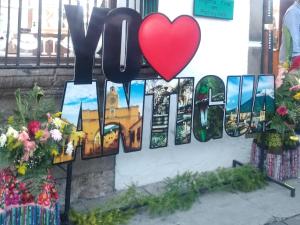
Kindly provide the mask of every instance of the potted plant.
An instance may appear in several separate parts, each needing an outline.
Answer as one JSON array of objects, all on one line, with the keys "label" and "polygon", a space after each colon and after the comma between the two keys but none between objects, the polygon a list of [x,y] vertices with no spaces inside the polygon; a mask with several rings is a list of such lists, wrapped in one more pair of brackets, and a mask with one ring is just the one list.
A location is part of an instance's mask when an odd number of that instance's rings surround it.
[{"label": "potted plant", "polygon": [[282,85],[276,90],[275,97],[276,113],[271,113],[266,115],[267,121],[270,121],[265,132],[259,133],[255,137],[251,155],[251,162],[257,166],[259,163],[261,149],[264,149],[266,153],[266,168],[268,175],[280,180],[281,180],[293,177],[297,177],[299,168],[299,152],[299,139],[296,133],[300,128],[300,71],[296,71],[287,74],[283,81]]}]

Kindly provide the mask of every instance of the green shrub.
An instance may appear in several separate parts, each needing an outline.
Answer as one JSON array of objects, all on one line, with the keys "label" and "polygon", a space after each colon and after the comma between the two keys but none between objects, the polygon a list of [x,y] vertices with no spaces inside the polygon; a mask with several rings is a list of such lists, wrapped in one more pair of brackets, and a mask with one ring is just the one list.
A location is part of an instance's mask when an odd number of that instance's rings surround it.
[{"label": "green shrub", "polygon": [[171,214],[178,210],[188,210],[203,192],[222,191],[236,191],[249,192],[265,186],[266,184],[265,176],[256,169],[248,165],[236,168],[224,169],[219,169],[213,172],[206,172],[202,173],[194,172],[187,172],[174,178],[167,178],[162,193],[157,195],[145,194],[139,193],[133,185],[123,194],[114,198],[98,208],[86,213],[77,213],[73,211],[71,215],[71,220],[77,225],[115,225],[126,224],[136,212],[136,208],[143,206],[154,216]]}]

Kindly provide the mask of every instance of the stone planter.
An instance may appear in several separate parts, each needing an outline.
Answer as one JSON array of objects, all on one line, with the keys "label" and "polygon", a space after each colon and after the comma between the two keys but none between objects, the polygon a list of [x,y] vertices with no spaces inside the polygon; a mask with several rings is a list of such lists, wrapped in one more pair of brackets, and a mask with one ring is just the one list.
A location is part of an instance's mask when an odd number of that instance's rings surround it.
[{"label": "stone planter", "polygon": [[[283,152],[279,154],[275,154],[269,153],[266,149],[265,151],[266,157],[265,162],[265,166],[267,175],[277,180],[281,181],[292,178],[297,178],[300,171],[300,146],[295,149],[281,151]],[[253,141],[251,152],[250,163],[258,168],[261,151],[261,148],[258,146]]]}]

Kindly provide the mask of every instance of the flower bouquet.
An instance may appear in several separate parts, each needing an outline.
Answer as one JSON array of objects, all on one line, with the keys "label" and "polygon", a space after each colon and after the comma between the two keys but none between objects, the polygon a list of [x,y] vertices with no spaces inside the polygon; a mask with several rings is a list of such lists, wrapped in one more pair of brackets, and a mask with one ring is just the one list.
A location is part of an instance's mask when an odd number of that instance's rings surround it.
[{"label": "flower bouquet", "polygon": [[7,124],[3,126],[1,135],[0,136],[0,150],[1,158],[7,160],[12,171],[16,171],[18,175],[35,174],[40,173],[46,175],[48,169],[52,167],[52,163],[53,157],[57,156],[63,150],[65,154],[72,155],[74,150],[73,142],[71,138],[72,137],[81,135],[81,133],[76,131],[73,126],[65,122],[60,119],[60,113],[50,113],[54,110],[48,106],[52,104],[46,104],[42,102],[43,91],[36,85],[31,92],[26,95],[21,96],[20,90],[16,91],[17,109],[14,115],[9,117]]},{"label": "flower bouquet", "polygon": [[270,122],[266,133],[259,133],[255,140],[258,145],[265,148],[270,152],[276,153],[280,153],[284,150],[295,149],[299,144],[299,139],[296,133],[300,127],[300,70],[292,73],[287,74],[283,81],[282,85],[276,90],[276,99],[275,97],[276,112],[266,116]]},{"label": "flower bouquet", "polygon": [[[19,220],[21,215],[25,217],[29,214],[32,220],[39,220],[41,216],[52,224],[57,224],[59,220],[58,193],[56,189],[54,180],[49,171],[53,165],[53,158],[57,156],[63,152],[64,154],[73,155],[74,151],[74,139],[79,140],[81,135],[73,126],[59,118],[61,113],[54,113],[54,101],[44,98],[43,90],[35,84],[32,90],[25,94],[18,89],[15,94],[16,100],[16,109],[13,115],[8,118],[7,122],[2,125],[0,129],[0,164],[2,168],[0,171],[0,224],[6,220]],[[13,214],[13,210],[21,210],[22,213]],[[18,215],[14,219],[12,215]]]},{"label": "flower bouquet", "polygon": [[276,113],[271,113],[266,115],[267,121],[270,121],[265,132],[259,133],[257,134],[252,147],[251,160],[252,164],[258,165],[260,157],[260,149],[264,149],[266,152],[266,166],[268,175],[280,180],[282,180],[293,177],[297,177],[299,169],[300,156],[299,139],[297,134],[300,130],[300,70],[288,73],[283,80],[282,84],[276,91],[275,97]]}]

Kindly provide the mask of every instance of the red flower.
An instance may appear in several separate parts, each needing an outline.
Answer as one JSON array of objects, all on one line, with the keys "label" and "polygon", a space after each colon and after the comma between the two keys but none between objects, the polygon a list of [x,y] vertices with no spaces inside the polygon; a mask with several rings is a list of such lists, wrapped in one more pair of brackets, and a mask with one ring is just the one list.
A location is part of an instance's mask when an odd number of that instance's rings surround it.
[{"label": "red flower", "polygon": [[38,204],[44,206],[48,207],[49,205],[50,207],[50,196],[45,192],[41,192],[43,193],[39,194],[38,199]]},{"label": "red flower", "polygon": [[16,191],[8,191],[6,195],[5,202],[6,206],[15,205],[19,204],[20,197],[18,192]]},{"label": "red flower", "polygon": [[27,190],[26,185],[26,183],[22,182],[20,182],[19,185],[19,189],[22,191],[26,191]]},{"label": "red flower", "polygon": [[33,121],[29,122],[27,127],[30,135],[33,136],[34,136],[37,131],[40,130],[41,124],[39,121]]},{"label": "red flower", "polygon": [[16,184],[14,183],[10,183],[8,188],[11,192],[12,191],[16,188]]},{"label": "red flower", "polygon": [[52,185],[51,192],[51,198],[55,200],[58,200],[59,196],[57,191],[55,187],[53,186]]},{"label": "red flower", "polygon": [[24,204],[33,203],[34,201],[34,196],[28,192],[24,192],[23,194],[22,192],[21,199],[21,203]]},{"label": "red flower", "polygon": [[288,113],[288,109],[284,106],[279,106],[276,111],[278,115],[283,116],[287,115]]}]

